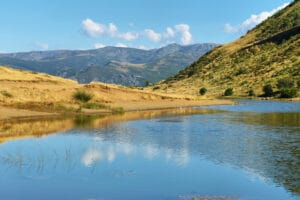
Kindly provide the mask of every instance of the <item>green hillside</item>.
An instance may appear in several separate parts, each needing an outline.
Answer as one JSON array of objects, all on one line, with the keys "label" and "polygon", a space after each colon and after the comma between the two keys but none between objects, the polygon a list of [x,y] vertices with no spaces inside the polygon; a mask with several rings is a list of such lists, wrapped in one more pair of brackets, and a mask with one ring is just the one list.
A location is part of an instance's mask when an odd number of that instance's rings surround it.
[{"label": "green hillside", "polygon": [[297,83],[300,79],[300,1],[296,0],[287,7],[263,22],[236,41],[216,48],[206,54],[188,67],[181,71],[176,75],[160,83],[155,89],[170,93],[194,94],[198,94],[200,88],[205,87],[208,95],[216,96],[223,95],[225,88],[233,88],[234,94],[241,96],[248,95],[249,90],[253,90],[255,94],[259,95],[263,93],[262,86],[269,84],[276,90],[277,81],[281,79],[287,79],[295,83],[294,87],[297,87]]}]

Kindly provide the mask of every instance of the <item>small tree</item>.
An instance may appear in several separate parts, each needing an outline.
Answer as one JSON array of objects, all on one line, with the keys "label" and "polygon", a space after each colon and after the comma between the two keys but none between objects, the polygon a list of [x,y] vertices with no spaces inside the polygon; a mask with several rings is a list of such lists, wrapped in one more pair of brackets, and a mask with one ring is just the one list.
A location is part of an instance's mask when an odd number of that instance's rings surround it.
[{"label": "small tree", "polygon": [[150,81],[147,80],[146,79],[145,84],[146,87],[150,85]]},{"label": "small tree", "polygon": [[199,91],[200,96],[201,95],[205,95],[207,91],[208,90],[204,87],[202,87]]},{"label": "small tree", "polygon": [[82,102],[85,103],[91,100],[93,96],[92,94],[82,90],[75,92],[73,96],[74,99]]},{"label": "small tree", "polygon": [[277,81],[277,87],[278,89],[287,88],[292,88],[294,85],[294,81],[286,78],[285,79],[281,79]]},{"label": "small tree", "polygon": [[253,89],[250,89],[248,92],[248,96],[255,96],[255,93]]},{"label": "small tree", "polygon": [[297,89],[295,88],[284,88],[279,91],[280,93],[280,98],[290,98],[297,97]]},{"label": "small tree", "polygon": [[227,88],[224,93],[224,96],[232,96],[234,92],[233,93],[233,88]]},{"label": "small tree", "polygon": [[268,84],[264,86],[263,89],[264,95],[262,96],[269,97],[273,96],[274,93],[271,85],[269,84]]}]

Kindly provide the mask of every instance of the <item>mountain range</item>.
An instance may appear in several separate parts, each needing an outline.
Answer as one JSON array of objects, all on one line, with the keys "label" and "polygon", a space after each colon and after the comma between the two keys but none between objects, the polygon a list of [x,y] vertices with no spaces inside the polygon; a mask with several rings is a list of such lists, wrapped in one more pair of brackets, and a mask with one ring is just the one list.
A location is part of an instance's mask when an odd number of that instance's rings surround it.
[{"label": "mountain range", "polygon": [[88,50],[65,50],[43,51],[38,51],[19,53],[12,53],[0,54],[0,65],[6,65],[14,68],[46,73],[53,75],[76,80],[80,83],[87,83],[96,81],[119,84],[129,86],[143,86],[149,82],[153,83],[164,79],[175,74],[180,70],[186,67],[210,50],[218,45],[211,43],[203,43],[184,46],[176,44],[171,44],[158,49],[145,50],[132,48],[110,47]]}]

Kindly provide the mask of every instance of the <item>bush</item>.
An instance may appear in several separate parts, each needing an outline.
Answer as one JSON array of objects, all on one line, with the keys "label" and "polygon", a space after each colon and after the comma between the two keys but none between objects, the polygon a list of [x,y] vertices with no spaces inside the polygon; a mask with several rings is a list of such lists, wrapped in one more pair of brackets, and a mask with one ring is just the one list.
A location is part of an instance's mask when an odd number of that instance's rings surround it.
[{"label": "bush", "polygon": [[239,68],[235,73],[236,76],[240,76],[239,75],[247,73],[247,69],[243,67],[241,68]]},{"label": "bush", "polygon": [[202,95],[206,94],[207,90],[205,87],[203,87],[199,90],[199,94]]},{"label": "bush", "polygon": [[114,107],[116,108],[111,108],[112,113],[115,114],[123,114],[125,112],[123,108],[124,107]]},{"label": "bush", "polygon": [[10,98],[14,97],[13,96],[13,95],[5,90],[4,90],[0,92],[3,96]]},{"label": "bush", "polygon": [[278,89],[287,88],[291,88],[295,85],[294,84],[293,80],[292,80],[285,78],[286,79],[281,79],[277,81],[277,87]]},{"label": "bush", "polygon": [[153,90],[157,90],[161,88],[159,86],[155,86],[154,85]]},{"label": "bush", "polygon": [[147,80],[146,79],[145,84],[146,87],[150,85],[150,81]]},{"label": "bush", "polygon": [[280,94],[280,98],[290,98],[297,97],[297,89],[295,88],[284,88],[279,91]]},{"label": "bush", "polygon": [[263,92],[264,92],[263,96],[268,97],[270,97],[274,95],[274,93],[271,85],[269,84],[265,85],[263,88]]},{"label": "bush", "polygon": [[255,96],[255,93],[253,89],[250,89],[248,92],[248,96]]},{"label": "bush", "polygon": [[233,88],[227,88],[224,93],[224,96],[232,96],[234,92],[233,93]]},{"label": "bush", "polygon": [[74,99],[85,103],[91,100],[93,96],[92,94],[85,91],[77,91],[73,96]]},{"label": "bush", "polygon": [[91,109],[100,109],[107,108],[107,106],[103,104],[95,103],[84,103],[82,106],[82,108]]},{"label": "bush", "polygon": [[297,85],[300,89],[300,80],[297,81]]}]

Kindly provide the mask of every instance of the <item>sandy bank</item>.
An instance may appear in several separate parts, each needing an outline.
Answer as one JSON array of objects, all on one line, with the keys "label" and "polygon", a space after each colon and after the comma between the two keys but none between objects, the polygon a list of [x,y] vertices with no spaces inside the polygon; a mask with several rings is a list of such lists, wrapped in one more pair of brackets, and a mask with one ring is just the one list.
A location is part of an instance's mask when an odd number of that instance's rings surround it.
[{"label": "sandy bank", "polygon": [[[167,109],[174,108],[191,107],[200,106],[217,105],[234,104],[234,102],[230,100],[201,100],[193,101],[195,100],[173,99],[168,100],[145,101],[127,102],[117,102],[109,105],[116,107],[122,107],[125,112],[132,111],[155,110]],[[41,112],[19,109],[11,108],[2,106],[0,109],[0,121],[11,120],[29,119],[34,118],[32,119],[39,118],[52,117],[56,115],[59,116],[59,113],[53,113]],[[108,112],[104,110],[86,110],[81,114],[107,114]]]}]

